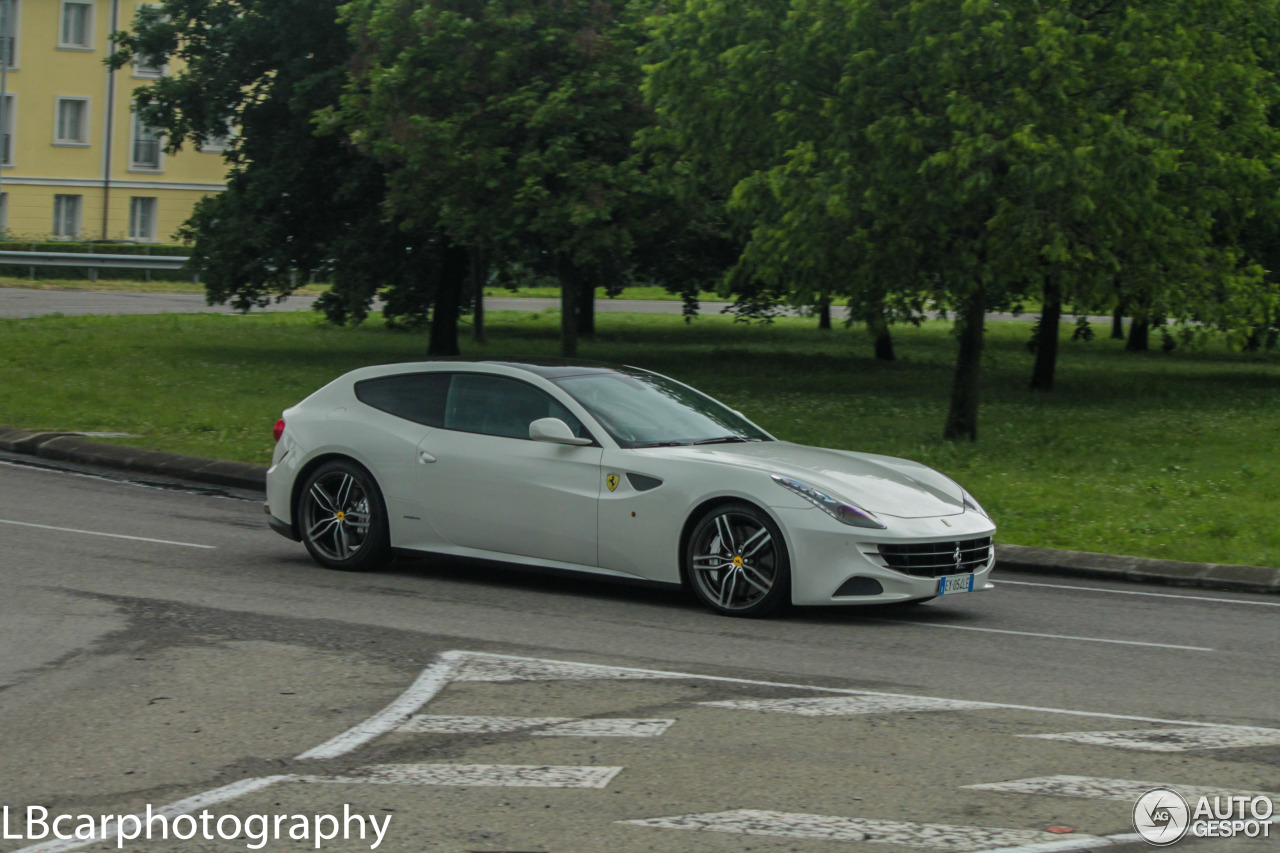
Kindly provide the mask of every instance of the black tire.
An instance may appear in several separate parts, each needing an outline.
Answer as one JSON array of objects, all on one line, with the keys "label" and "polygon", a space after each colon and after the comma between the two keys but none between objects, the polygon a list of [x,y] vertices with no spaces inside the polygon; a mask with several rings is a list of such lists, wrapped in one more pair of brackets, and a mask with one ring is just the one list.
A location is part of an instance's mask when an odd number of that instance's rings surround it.
[{"label": "black tire", "polygon": [[324,463],[309,474],[300,491],[294,515],[301,540],[314,560],[327,568],[349,571],[368,571],[382,567],[390,557],[389,531],[385,504],[375,481],[365,468],[349,460],[341,459]]},{"label": "black tire", "polygon": [[689,587],[701,603],[721,615],[740,617],[760,617],[770,615],[790,601],[790,570],[787,549],[779,528],[767,514],[751,504],[736,502],[714,507],[700,518],[688,539],[685,556],[686,577]]}]

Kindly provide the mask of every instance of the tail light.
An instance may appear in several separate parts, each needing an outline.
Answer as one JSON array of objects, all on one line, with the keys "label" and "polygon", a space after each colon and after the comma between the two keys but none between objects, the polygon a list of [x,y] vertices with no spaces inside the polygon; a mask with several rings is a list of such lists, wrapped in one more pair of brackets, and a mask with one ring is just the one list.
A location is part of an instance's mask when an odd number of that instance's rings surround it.
[{"label": "tail light", "polygon": [[273,431],[273,435],[274,441],[279,442],[286,425],[284,419],[279,419],[275,424]]}]

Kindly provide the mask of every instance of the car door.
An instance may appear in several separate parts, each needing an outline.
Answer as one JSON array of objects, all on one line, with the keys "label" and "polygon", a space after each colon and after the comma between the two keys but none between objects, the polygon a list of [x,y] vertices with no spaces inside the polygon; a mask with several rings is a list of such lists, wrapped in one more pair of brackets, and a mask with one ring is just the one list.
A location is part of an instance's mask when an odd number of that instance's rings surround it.
[{"label": "car door", "polygon": [[529,440],[529,423],[542,417],[560,417],[579,436],[590,437],[576,417],[547,393],[526,382],[506,376],[460,372],[453,375],[442,429],[434,429],[419,443],[422,500],[432,526],[457,547],[594,567],[597,563],[597,506],[600,489],[601,446],[572,446]]}]

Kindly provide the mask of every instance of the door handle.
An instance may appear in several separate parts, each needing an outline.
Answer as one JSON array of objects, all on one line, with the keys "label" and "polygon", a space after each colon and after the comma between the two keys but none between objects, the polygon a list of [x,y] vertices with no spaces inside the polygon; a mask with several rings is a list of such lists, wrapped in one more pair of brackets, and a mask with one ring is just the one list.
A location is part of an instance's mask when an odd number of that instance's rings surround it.
[{"label": "door handle", "polygon": [[436,461],[436,457],[424,451],[420,451],[419,455],[419,459],[421,463],[433,463]]}]

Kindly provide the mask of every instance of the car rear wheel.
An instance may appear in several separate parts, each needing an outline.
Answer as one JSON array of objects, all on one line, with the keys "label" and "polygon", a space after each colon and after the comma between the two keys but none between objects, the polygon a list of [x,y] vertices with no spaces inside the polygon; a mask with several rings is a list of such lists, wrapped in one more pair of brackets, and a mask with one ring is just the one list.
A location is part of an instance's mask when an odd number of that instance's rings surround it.
[{"label": "car rear wheel", "polygon": [[347,460],[335,460],[324,464],[310,474],[300,494],[296,516],[302,541],[314,560],[325,567],[351,571],[373,570],[385,563],[390,553],[387,517],[381,494],[371,475],[363,468]]},{"label": "car rear wheel", "polygon": [[701,602],[718,613],[731,616],[758,617],[774,613],[790,598],[790,579],[788,555],[780,530],[768,515],[750,504],[733,503],[715,507],[699,520],[689,539],[686,555],[687,574],[692,590]]}]

